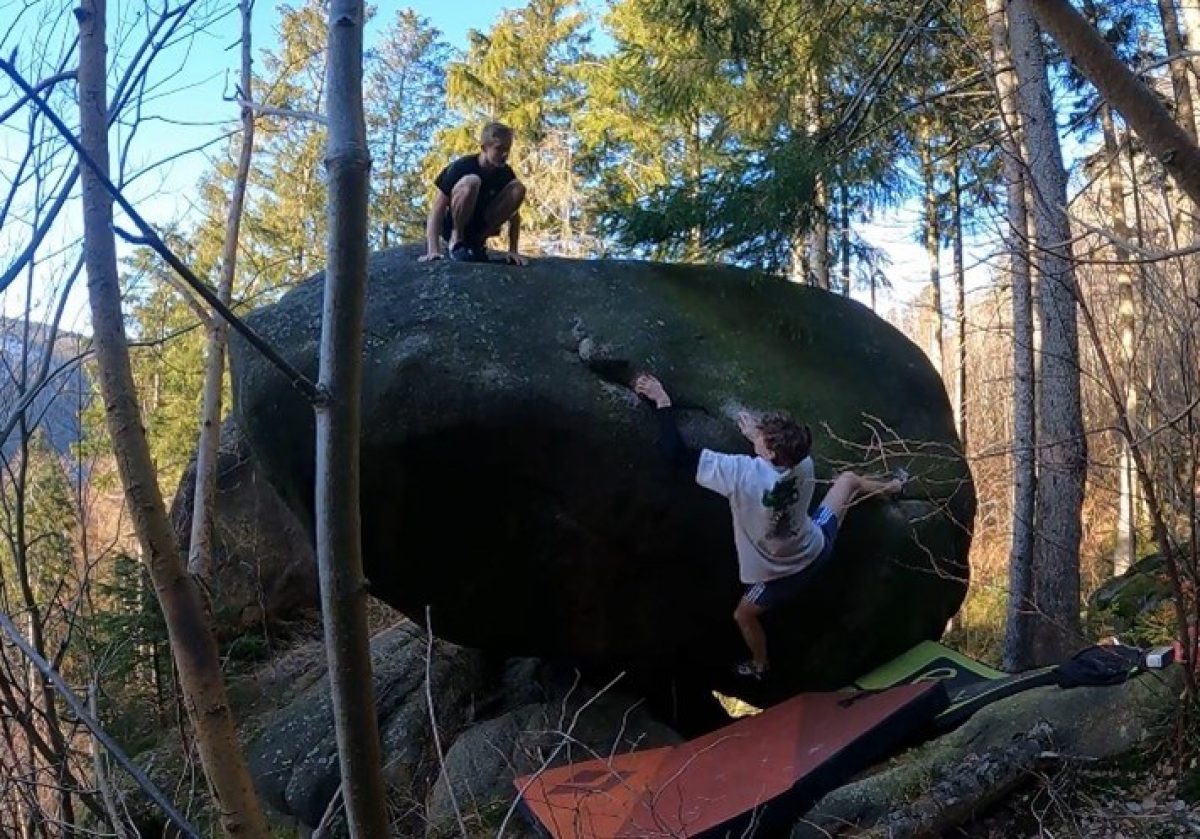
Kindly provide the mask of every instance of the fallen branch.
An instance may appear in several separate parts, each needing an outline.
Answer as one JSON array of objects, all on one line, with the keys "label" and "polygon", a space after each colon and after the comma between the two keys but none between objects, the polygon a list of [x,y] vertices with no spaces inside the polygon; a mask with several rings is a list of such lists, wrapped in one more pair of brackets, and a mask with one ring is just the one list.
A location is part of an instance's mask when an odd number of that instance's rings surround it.
[{"label": "fallen branch", "polygon": [[896,839],[913,836],[938,836],[971,819],[992,805],[1002,800],[1028,780],[1031,772],[1044,767],[1049,759],[1046,751],[1053,743],[1053,729],[1045,722],[1039,722],[1030,730],[1007,744],[968,756],[921,796],[891,813],[873,827],[857,835],[865,839]]},{"label": "fallen branch", "polygon": [[[1106,759],[1131,751],[1155,736],[1156,726],[1178,709],[1183,680],[1182,667],[1149,673],[1117,686],[1064,689],[1051,686],[1027,691],[983,708],[964,725],[895,759],[880,771],[831,792],[793,828],[791,839],[811,839],[871,830],[866,836],[939,835],[1010,792],[1026,772],[1038,769],[1044,760]],[[1051,758],[1043,754],[1051,740],[1055,751]]]}]

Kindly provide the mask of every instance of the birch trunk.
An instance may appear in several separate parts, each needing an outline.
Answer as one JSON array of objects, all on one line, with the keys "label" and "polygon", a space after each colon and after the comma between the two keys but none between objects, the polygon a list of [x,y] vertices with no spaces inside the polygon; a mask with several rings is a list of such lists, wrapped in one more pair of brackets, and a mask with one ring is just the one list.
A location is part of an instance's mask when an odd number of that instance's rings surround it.
[{"label": "birch trunk", "polygon": [[369,161],[363,108],[362,75],[364,9],[362,0],[335,0],[330,5],[327,71],[328,266],[326,271],[320,354],[320,386],[326,397],[316,408],[316,538],[325,640],[343,791],[350,837],[380,839],[389,836],[366,614],[367,582],[363,574],[360,521],[360,401],[362,378],[362,328],[366,286]]},{"label": "birch trunk", "polygon": [[[161,495],[137,403],[124,328],[113,229],[112,198],[91,168],[81,164],[85,257],[95,350],[108,423],[125,496],[168,630],[185,701],[193,721],[202,764],[215,795],[222,825],[229,836],[265,839],[269,834],[236,734],[225,692],[216,645],[195,585],[178,550]],[[109,158],[106,115],[106,0],[83,0],[75,13],[80,26],[78,82],[82,146],[106,177]]]},{"label": "birch trunk", "polygon": [[1069,220],[1066,211],[1066,175],[1061,155],[1040,32],[1025,0],[1010,0],[1008,11],[1010,38],[1026,158],[1029,168],[1038,276],[1037,314],[1041,337],[1041,354],[1037,394],[1038,427],[1036,517],[1033,591],[1035,664],[1060,661],[1076,650],[1081,640],[1079,551],[1086,456],[1081,404],[1075,279]]},{"label": "birch trunk", "polygon": [[[188,572],[207,581],[211,575],[212,557],[211,526],[222,409],[222,395],[228,327],[226,320],[214,314],[209,318],[201,424],[196,457],[196,478],[189,548]],[[251,13],[254,0],[241,0],[240,7],[242,22],[241,57],[241,84],[243,104],[241,108],[242,140],[227,216],[222,258],[222,268],[217,291],[219,300],[228,307],[231,301],[236,268],[242,214],[253,149],[255,121],[252,103],[252,68]]]},{"label": "birch trunk", "polygon": [[1009,560],[1009,592],[1001,666],[1010,671],[1026,670],[1032,660],[1032,570],[1035,522],[1036,472],[1035,376],[1034,372],[1032,287],[1027,242],[1026,172],[1021,151],[1019,115],[1016,98],[1017,82],[1013,71],[1004,0],[987,0],[988,23],[999,110],[1003,124],[1002,146],[1007,198],[1007,227],[1005,240],[1013,314],[1013,486],[1012,535]]}]

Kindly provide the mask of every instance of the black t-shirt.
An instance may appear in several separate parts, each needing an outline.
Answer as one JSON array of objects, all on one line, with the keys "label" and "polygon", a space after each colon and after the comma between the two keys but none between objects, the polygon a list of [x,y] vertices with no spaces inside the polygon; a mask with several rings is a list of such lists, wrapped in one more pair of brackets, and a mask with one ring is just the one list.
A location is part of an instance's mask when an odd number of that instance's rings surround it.
[{"label": "black t-shirt", "polygon": [[481,207],[487,204],[506,186],[516,178],[513,169],[506,164],[486,171],[480,164],[478,153],[458,158],[442,170],[435,180],[435,184],[442,193],[449,197],[453,188],[461,178],[467,175],[478,175],[482,182],[477,207]]}]

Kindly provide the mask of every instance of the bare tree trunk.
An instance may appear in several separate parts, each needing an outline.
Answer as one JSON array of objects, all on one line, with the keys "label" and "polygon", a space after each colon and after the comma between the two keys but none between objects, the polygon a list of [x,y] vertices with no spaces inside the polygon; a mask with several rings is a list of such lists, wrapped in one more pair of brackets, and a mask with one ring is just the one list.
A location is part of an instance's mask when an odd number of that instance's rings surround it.
[{"label": "bare tree trunk", "polygon": [[[1130,232],[1126,214],[1123,178],[1122,154],[1111,109],[1102,104],[1100,112],[1106,155],[1109,161],[1108,180],[1110,211],[1118,243],[1114,245],[1118,291],[1118,322],[1121,350],[1121,365],[1123,376],[1123,402],[1130,421],[1137,427],[1138,403],[1134,364],[1135,316],[1133,273],[1128,250],[1121,243],[1129,240]],[[1113,574],[1123,574],[1136,560],[1137,547],[1134,508],[1134,474],[1129,440],[1122,436],[1120,441],[1118,514],[1116,541],[1113,559]]]},{"label": "bare tree trunk", "polygon": [[[1163,33],[1169,59],[1169,65],[1175,104],[1175,120],[1195,144],[1196,138],[1195,111],[1190,81],[1188,75],[1188,62],[1183,54],[1185,49],[1175,6],[1175,0],[1158,0],[1158,6]],[[1175,222],[1180,238],[1184,244],[1190,245],[1194,239],[1194,203],[1182,196],[1173,202]]]},{"label": "bare tree trunk", "polygon": [[850,200],[848,184],[843,176],[839,181],[839,222],[842,286],[841,290],[843,295],[850,296],[851,292],[850,226]]},{"label": "bare tree trunk", "polygon": [[808,283],[810,274],[806,238],[803,234],[796,234],[789,247],[789,257],[788,278],[791,283]]},{"label": "bare tree trunk", "polygon": [[[95,782],[99,790],[109,822],[116,839],[129,839],[125,821],[120,812],[109,780],[106,760],[100,740],[93,734],[90,741]],[[95,677],[88,689],[88,709],[94,718],[99,719],[96,700],[98,685]]]},{"label": "bare tree trunk", "polygon": [[[395,195],[395,179],[396,161],[398,156],[399,130],[398,122],[393,121],[389,131],[389,142],[387,156],[387,169],[385,189],[385,194],[388,200],[386,205],[390,211],[395,209],[393,202]],[[385,250],[390,247],[391,218],[387,218],[382,225],[381,249]],[[402,95],[403,84],[399,95]]]},{"label": "bare tree trunk", "polygon": [[[830,290],[829,225],[829,187],[826,173],[818,171],[814,186],[815,203],[812,226],[807,237],[805,280],[825,290]],[[806,129],[810,137],[816,137],[821,130],[822,92],[822,80],[816,68],[810,68],[808,83],[804,98]]]},{"label": "bare tree trunk", "polygon": [[944,381],[946,376],[943,343],[944,325],[939,263],[940,241],[939,203],[936,187],[936,177],[931,153],[927,125],[923,131],[926,135],[920,145],[919,154],[924,192],[923,236],[928,264],[931,298],[932,333],[928,349],[933,365]]},{"label": "bare tree trunk", "polygon": [[1054,38],[1065,54],[1096,87],[1106,101],[1123,116],[1152,155],[1162,164],[1194,202],[1200,203],[1200,150],[1185,130],[1176,123],[1156,95],[1116,55],[1099,34],[1067,0],[1026,0],[1037,20]]},{"label": "bare tree trunk", "polygon": [[[1193,90],[1200,82],[1200,49],[1200,0],[1180,0],[1180,14],[1184,38],[1187,49],[1190,54],[1187,60],[1192,72],[1191,80],[1193,84]],[[1192,116],[1200,121],[1200,114],[1194,111]],[[1196,123],[1195,128],[1200,133],[1200,123]]]},{"label": "bare tree trunk", "polygon": [[[40,655],[45,656],[47,651],[46,629],[53,606],[42,609],[32,574],[29,550],[37,535],[31,537],[27,528],[28,504],[31,490],[29,485],[30,447],[34,431],[29,425],[26,412],[21,410],[18,417],[19,461],[12,481],[14,532],[10,547],[24,607],[28,617],[28,633],[31,643]],[[52,820],[62,823],[61,836],[74,835],[75,816],[71,793],[75,780],[68,782],[71,751],[61,720],[53,691],[30,661],[28,672],[28,685],[30,725],[44,728],[44,737],[54,746],[54,758],[47,763],[56,776],[58,811]],[[32,350],[31,326],[33,322],[32,302],[34,298],[34,269],[32,261],[29,266],[22,330],[21,355],[17,371],[19,394],[24,397],[29,387],[29,357]],[[36,754],[31,752],[31,768],[36,768]]]},{"label": "bare tree trunk", "polygon": [[1175,6],[1175,0],[1158,0],[1158,7],[1169,58],[1169,64],[1176,109],[1176,121],[1194,142],[1196,138],[1195,110],[1192,95],[1192,88],[1188,75],[1188,61],[1184,55],[1185,47]]},{"label": "bare tree trunk", "polygon": [[[189,549],[188,572],[205,580],[210,579],[212,566],[211,521],[215,490],[222,407],[222,395],[228,327],[224,319],[215,315],[209,318],[201,425],[196,457],[196,478]],[[241,48],[241,107],[242,141],[227,215],[222,257],[222,269],[217,291],[219,300],[228,307],[231,301],[236,268],[242,214],[253,149],[255,121],[252,103],[252,68],[251,13],[254,0],[241,0],[242,33]]]},{"label": "bare tree trunk", "polygon": [[350,836],[382,839],[389,835],[366,617],[367,582],[363,574],[360,522],[360,401],[362,378],[362,331],[367,265],[367,209],[370,166],[362,102],[362,66],[364,11],[362,0],[335,0],[330,5],[327,71],[328,146],[326,160],[328,183],[328,252],[320,353],[320,384],[328,398],[317,406],[316,497],[317,549],[325,639],[342,783]]},{"label": "bare tree trunk", "polygon": [[829,191],[826,174],[821,173],[816,177],[815,190],[816,204],[812,228],[809,234],[808,259],[809,279],[818,287],[825,290],[830,290],[829,227],[828,213],[829,205]]},{"label": "bare tree trunk", "polygon": [[1035,614],[1034,652],[1036,663],[1058,662],[1072,653],[1081,640],[1079,551],[1086,456],[1082,418],[1075,282],[1070,227],[1066,209],[1066,175],[1061,155],[1040,34],[1025,0],[1011,0],[1008,9],[1013,64],[1018,80],[1018,99],[1033,202],[1032,211],[1038,258],[1034,261],[1039,273],[1038,321],[1041,332],[1041,358],[1038,385],[1038,473],[1033,597]]},{"label": "bare tree trunk", "polygon": [[[156,590],[175,654],[184,695],[195,726],[201,760],[216,797],[223,827],[230,836],[265,839],[269,834],[236,734],[222,679],[216,645],[196,588],[179,553],[164,506],[137,403],[124,328],[113,230],[112,199],[91,167],[81,164],[85,256],[95,348],[108,425],[127,502]],[[82,146],[106,177],[109,157],[106,115],[106,0],[83,0],[75,12],[80,27],[78,80]]]},{"label": "bare tree trunk", "polygon": [[1036,506],[1036,434],[1033,311],[1029,255],[1026,171],[1021,153],[1020,126],[1017,104],[1017,81],[1013,70],[1004,0],[987,0],[987,13],[999,109],[1003,124],[1002,149],[1007,195],[1007,219],[1006,244],[1013,310],[1013,515],[1009,563],[1009,592],[1001,666],[1010,671],[1026,670],[1033,658],[1032,603],[1033,556]]},{"label": "bare tree trunk", "polygon": [[961,173],[957,154],[954,160],[952,174],[952,210],[953,266],[955,289],[956,351],[956,368],[954,395],[954,410],[959,437],[965,453],[968,445],[966,398],[967,386],[967,325],[962,210]]}]

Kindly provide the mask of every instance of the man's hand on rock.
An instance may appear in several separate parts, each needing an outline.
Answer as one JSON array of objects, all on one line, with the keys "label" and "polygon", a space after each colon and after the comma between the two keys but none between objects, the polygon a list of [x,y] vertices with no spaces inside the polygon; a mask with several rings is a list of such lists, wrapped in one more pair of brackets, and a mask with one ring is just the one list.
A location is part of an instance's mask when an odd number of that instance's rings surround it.
[{"label": "man's hand on rock", "polygon": [[643,372],[635,376],[634,387],[635,392],[653,402],[658,409],[668,407],[672,404],[670,398],[662,384],[653,374]]},{"label": "man's hand on rock", "polygon": [[735,419],[740,432],[749,439],[753,440],[755,436],[759,433],[758,418],[754,412],[742,409],[737,412]]}]

